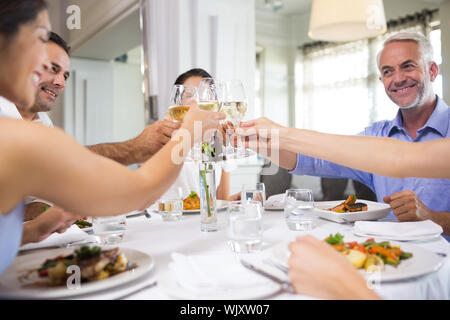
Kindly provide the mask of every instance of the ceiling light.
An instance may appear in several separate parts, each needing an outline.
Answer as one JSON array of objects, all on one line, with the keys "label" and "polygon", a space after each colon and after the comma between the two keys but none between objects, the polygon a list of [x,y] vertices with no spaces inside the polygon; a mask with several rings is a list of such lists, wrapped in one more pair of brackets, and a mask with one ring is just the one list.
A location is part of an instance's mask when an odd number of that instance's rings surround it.
[{"label": "ceiling light", "polygon": [[383,4],[382,0],[313,0],[311,14],[308,37],[317,40],[341,42],[352,41],[374,37],[384,33],[387,30]]}]

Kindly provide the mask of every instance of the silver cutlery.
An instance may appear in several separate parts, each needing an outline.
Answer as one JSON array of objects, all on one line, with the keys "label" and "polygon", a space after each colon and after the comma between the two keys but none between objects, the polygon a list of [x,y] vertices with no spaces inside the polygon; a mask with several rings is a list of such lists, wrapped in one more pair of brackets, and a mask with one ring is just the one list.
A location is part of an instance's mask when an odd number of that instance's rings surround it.
[{"label": "silver cutlery", "polygon": [[115,300],[122,300],[140,292],[141,292],[145,290],[153,287],[157,285],[157,281],[155,281],[145,286],[133,291],[119,297],[115,298]]},{"label": "silver cutlery", "polygon": [[284,273],[287,274],[289,270],[288,267],[284,266],[283,264],[279,263],[278,262],[271,259],[264,259],[263,262],[273,266],[274,267],[278,269]]},{"label": "silver cutlery", "polygon": [[148,218],[151,218],[151,215],[146,211],[148,210],[144,210],[144,211],[139,212],[135,214],[129,215],[128,214],[127,218],[132,218],[139,217],[143,215],[144,215]]},{"label": "silver cutlery", "polygon": [[288,281],[283,280],[263,270],[256,267],[250,263],[243,260],[240,260],[241,264],[248,269],[265,277],[273,281],[274,282],[279,284],[282,290],[294,294],[295,292],[294,288],[293,288],[291,283]]}]

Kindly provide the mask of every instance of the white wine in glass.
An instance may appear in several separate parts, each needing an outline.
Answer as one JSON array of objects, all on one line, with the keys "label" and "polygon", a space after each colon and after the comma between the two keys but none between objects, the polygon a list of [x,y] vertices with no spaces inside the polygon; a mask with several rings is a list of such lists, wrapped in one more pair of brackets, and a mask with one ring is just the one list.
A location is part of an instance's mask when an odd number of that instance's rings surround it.
[{"label": "white wine in glass", "polygon": [[184,117],[189,110],[190,106],[189,103],[193,100],[198,100],[198,95],[197,90],[194,86],[175,85],[172,90],[169,105],[169,114],[173,122],[183,122]]},{"label": "white wine in glass", "polygon": [[221,103],[221,107],[220,111],[226,113],[226,118],[222,123],[222,130],[227,134],[227,141],[225,151],[225,153],[228,158],[235,158],[239,157],[238,152],[239,150],[233,147],[230,141],[231,135],[229,132],[230,129],[234,129],[240,126],[240,124],[244,117],[247,110],[246,96],[244,86],[240,80],[235,79],[222,82],[219,86],[219,99]]},{"label": "white wine in glass", "polygon": [[203,110],[212,111],[218,112],[220,106],[217,95],[216,87],[213,78],[203,78],[200,82],[198,86],[198,107]]},{"label": "white wine in glass", "polygon": [[200,109],[208,111],[212,111],[216,112],[219,111],[220,107],[219,101],[215,100],[207,100],[205,101],[199,101],[198,106]]},{"label": "white wine in glass", "polygon": [[220,111],[225,113],[227,117],[227,120],[231,122],[234,126],[239,126],[240,122],[243,118],[245,115],[247,108],[246,102],[242,101],[239,101],[235,102],[224,102],[222,103]]},{"label": "white wine in glass", "polygon": [[185,115],[189,110],[190,106],[188,105],[178,105],[176,106],[170,106],[169,109],[169,114],[173,122],[183,122],[184,117]]}]

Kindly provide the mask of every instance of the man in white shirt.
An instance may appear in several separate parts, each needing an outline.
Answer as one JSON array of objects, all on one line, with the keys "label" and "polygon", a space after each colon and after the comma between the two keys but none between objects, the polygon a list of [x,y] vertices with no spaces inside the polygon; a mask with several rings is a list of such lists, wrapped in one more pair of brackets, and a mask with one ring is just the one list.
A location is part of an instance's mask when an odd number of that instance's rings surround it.
[{"label": "man in white shirt", "polygon": [[[23,119],[22,115],[21,114],[15,104],[2,97],[0,97],[0,117],[6,117],[16,119]],[[37,115],[36,119],[32,120],[34,122],[41,123],[47,126],[52,127],[53,127],[53,124],[50,118],[47,114],[46,112],[39,112],[35,114]]]},{"label": "man in white shirt", "polygon": [[[0,117],[8,117],[36,122],[49,126],[53,126],[52,122],[46,113],[53,108],[56,100],[63,92],[67,80],[70,76],[70,48],[64,40],[55,33],[51,32],[46,48],[48,57],[48,62],[42,75],[36,97],[35,103],[31,108],[27,109],[17,106],[5,99],[0,97]],[[116,161],[122,164],[127,165],[144,162],[154,154],[171,139],[172,132],[180,127],[180,124],[166,120],[155,123],[146,127],[138,137],[119,143],[106,143],[86,147],[91,151]],[[28,204],[26,208],[25,219],[29,220],[41,215],[39,214],[49,205],[44,202],[34,202]]]}]

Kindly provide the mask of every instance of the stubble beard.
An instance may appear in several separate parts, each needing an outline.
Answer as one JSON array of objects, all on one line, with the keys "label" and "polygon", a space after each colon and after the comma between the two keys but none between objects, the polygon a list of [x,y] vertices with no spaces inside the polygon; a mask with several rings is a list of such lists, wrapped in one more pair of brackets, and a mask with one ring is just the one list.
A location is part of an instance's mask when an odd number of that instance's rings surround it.
[{"label": "stubble beard", "polygon": [[36,95],[35,103],[34,104],[31,108],[30,110],[33,112],[37,113],[38,112],[47,112],[51,110],[52,108],[52,104],[54,103],[50,103],[45,101],[41,98],[40,93],[42,89],[40,86],[37,94]]},{"label": "stubble beard", "polygon": [[416,110],[422,106],[430,94],[432,90],[432,86],[431,81],[428,76],[422,83],[423,85],[418,86],[418,93],[416,98],[410,105],[406,106],[399,106],[397,102],[393,100],[399,107],[402,110]]}]

